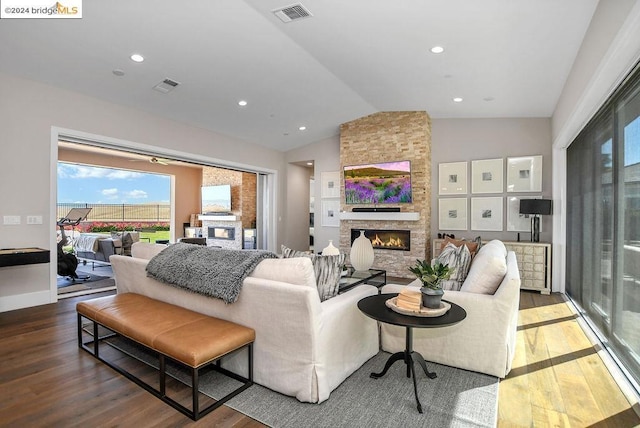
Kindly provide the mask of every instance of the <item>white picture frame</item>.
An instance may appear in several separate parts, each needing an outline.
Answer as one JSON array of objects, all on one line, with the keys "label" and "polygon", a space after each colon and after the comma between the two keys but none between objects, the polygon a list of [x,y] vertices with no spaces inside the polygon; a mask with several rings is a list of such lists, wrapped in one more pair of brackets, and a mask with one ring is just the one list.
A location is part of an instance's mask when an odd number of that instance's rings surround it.
[{"label": "white picture frame", "polygon": [[531,215],[519,214],[520,201],[523,199],[542,199],[542,196],[528,196],[524,197],[516,196],[509,196],[507,199],[507,231],[514,232],[531,232]]},{"label": "white picture frame", "polygon": [[507,192],[542,192],[542,155],[537,155],[533,156],[513,157],[507,158]]},{"label": "white picture frame", "polygon": [[340,227],[340,200],[321,200],[321,225],[324,227]]},{"label": "white picture frame", "polygon": [[439,198],[439,230],[449,231],[452,230],[468,230],[468,219],[467,198]]},{"label": "white picture frame", "polygon": [[504,185],[503,175],[504,165],[504,158],[499,159],[473,160],[471,166],[472,174],[471,172],[472,194],[498,193],[503,193]]},{"label": "white picture frame", "polygon": [[333,171],[329,172],[321,172],[321,198],[340,198],[340,175],[338,171]]},{"label": "white picture frame", "polygon": [[441,163],[439,165],[439,195],[445,195],[468,194],[468,179],[467,174],[468,166],[468,162]]},{"label": "white picture frame", "polygon": [[480,231],[503,231],[503,197],[475,197],[471,199],[471,230]]}]

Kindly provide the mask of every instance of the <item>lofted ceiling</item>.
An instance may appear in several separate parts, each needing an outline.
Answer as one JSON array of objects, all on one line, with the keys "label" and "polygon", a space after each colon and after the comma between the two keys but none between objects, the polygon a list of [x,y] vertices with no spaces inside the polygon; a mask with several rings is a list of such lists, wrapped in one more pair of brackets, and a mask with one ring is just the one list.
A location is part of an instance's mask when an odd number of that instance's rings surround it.
[{"label": "lofted ceiling", "polygon": [[[340,124],[380,111],[423,110],[436,118],[551,117],[597,4],[597,0],[306,0],[300,2],[313,16],[284,24],[272,11],[293,4],[287,0],[192,0],[188,2],[137,0],[83,1],[83,19],[3,19],[0,24],[0,72],[50,84],[210,130],[284,152],[338,134]],[[167,77],[181,84],[167,94],[151,89]],[[141,53],[146,60],[138,64],[129,59],[132,53]],[[446,50],[440,54],[432,54],[429,49],[437,44]],[[239,100],[247,100],[247,106],[239,107]]]}]

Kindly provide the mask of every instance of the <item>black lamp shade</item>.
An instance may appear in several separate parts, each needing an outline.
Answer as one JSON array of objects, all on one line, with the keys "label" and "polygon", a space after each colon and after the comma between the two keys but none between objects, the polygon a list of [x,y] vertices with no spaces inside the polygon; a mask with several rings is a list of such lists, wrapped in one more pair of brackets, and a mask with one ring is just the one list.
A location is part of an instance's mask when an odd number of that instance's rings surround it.
[{"label": "black lamp shade", "polygon": [[521,199],[519,213],[522,214],[550,215],[552,208],[552,200],[544,199]]}]

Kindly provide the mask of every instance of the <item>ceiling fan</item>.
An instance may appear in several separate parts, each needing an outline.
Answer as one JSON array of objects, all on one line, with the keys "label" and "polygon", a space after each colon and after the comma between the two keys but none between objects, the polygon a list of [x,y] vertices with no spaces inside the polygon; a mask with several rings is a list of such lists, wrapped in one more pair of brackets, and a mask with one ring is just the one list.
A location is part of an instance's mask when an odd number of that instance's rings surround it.
[{"label": "ceiling fan", "polygon": [[143,162],[147,161],[153,164],[165,165],[169,165],[170,161],[169,159],[160,158],[153,156],[148,159],[149,160],[137,159],[130,159],[130,161],[135,162]]},{"label": "ceiling fan", "polygon": [[149,160],[150,163],[164,165],[169,165],[169,160],[167,159],[159,158],[155,157],[151,157]]}]

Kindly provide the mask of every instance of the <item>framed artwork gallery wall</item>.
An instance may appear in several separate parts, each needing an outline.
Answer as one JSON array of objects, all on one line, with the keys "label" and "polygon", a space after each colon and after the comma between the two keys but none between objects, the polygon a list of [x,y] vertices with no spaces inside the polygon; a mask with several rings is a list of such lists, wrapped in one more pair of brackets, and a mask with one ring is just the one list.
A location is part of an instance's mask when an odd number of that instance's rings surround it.
[{"label": "framed artwork gallery wall", "polygon": [[[520,241],[530,241],[531,219],[519,214],[519,203],[521,199],[552,199],[552,158],[551,125],[549,119],[534,118],[530,119],[433,119],[432,130],[432,210],[433,214],[432,235],[435,239],[439,233],[453,234],[457,237],[472,239],[480,235],[483,241],[498,239],[505,241],[516,241],[520,233]],[[551,216],[542,216],[541,242],[551,242],[552,234]]]}]

